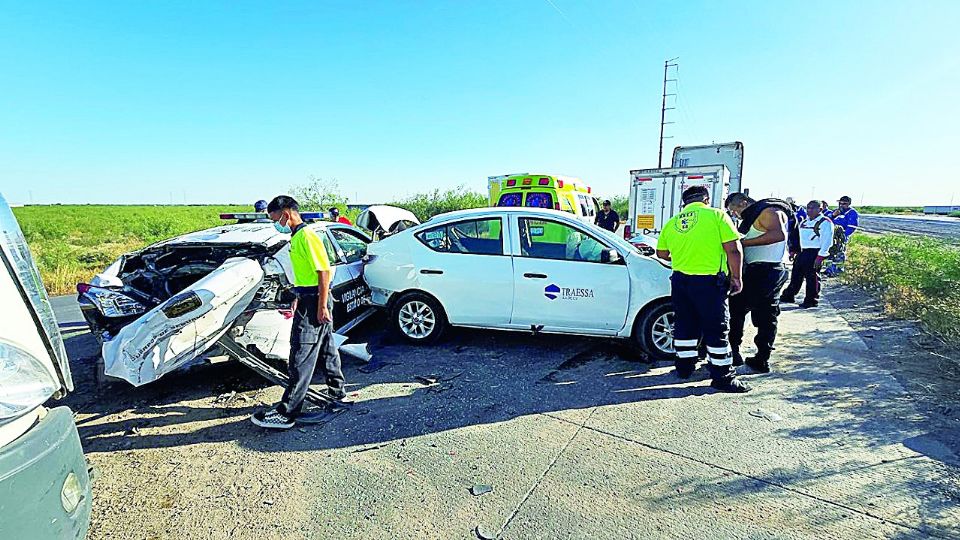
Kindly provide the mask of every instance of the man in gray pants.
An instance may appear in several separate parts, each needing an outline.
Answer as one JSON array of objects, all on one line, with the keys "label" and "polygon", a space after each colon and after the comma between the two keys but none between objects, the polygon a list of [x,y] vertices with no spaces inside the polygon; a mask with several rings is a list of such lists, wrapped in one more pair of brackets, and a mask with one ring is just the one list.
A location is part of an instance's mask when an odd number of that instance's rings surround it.
[{"label": "man in gray pants", "polygon": [[329,395],[336,400],[345,397],[344,382],[339,356],[333,336],[332,315],[333,304],[330,292],[332,270],[322,241],[314,231],[306,227],[299,213],[297,202],[289,196],[278,196],[271,201],[266,210],[278,231],[291,234],[290,256],[294,277],[294,291],[297,297],[290,341],[290,355],[288,369],[290,384],[286,389],[280,402],[273,407],[253,414],[250,420],[256,425],[271,429],[291,429],[302,410],[303,404],[319,358],[321,357]]}]

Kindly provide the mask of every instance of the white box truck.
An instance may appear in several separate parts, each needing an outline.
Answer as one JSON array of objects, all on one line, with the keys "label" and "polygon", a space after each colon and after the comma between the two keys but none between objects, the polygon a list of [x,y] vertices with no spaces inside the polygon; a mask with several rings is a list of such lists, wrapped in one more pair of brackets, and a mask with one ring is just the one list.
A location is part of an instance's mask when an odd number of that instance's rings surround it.
[{"label": "white box truck", "polygon": [[631,177],[629,200],[630,223],[624,228],[624,237],[644,253],[651,254],[655,248],[656,239],[665,223],[682,208],[682,192],[687,188],[698,185],[706,186],[710,193],[710,205],[721,209],[726,196],[730,193],[730,173],[725,165],[709,165],[707,166],[658,169],[643,169],[630,171]]},{"label": "white box truck", "polygon": [[739,141],[735,142],[695,146],[679,146],[674,149],[671,167],[676,168],[724,164],[730,172],[730,192],[738,192],[742,190],[743,143]]}]

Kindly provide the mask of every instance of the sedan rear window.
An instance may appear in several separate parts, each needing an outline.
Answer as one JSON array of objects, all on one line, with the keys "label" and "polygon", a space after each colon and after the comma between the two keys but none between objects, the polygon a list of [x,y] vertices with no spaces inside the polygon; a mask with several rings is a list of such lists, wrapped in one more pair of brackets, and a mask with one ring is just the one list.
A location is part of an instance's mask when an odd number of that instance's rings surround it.
[{"label": "sedan rear window", "polygon": [[464,221],[434,227],[417,233],[418,240],[432,250],[436,252],[491,255],[503,255],[502,228],[500,217],[487,219]]}]

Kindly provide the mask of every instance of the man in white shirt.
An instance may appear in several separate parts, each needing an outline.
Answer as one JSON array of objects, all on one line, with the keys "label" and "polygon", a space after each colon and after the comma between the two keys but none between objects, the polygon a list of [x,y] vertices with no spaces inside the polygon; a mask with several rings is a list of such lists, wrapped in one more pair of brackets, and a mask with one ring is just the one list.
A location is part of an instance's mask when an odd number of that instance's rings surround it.
[{"label": "man in white shirt", "polygon": [[806,287],[804,299],[800,306],[802,308],[809,308],[818,306],[820,287],[820,277],[819,273],[824,259],[829,255],[829,250],[833,242],[833,222],[825,216],[821,215],[821,205],[819,201],[810,201],[806,206],[808,217],[799,226],[800,245],[801,251],[795,258],[789,285],[783,292],[780,299],[781,303],[795,303],[795,295],[799,292],[802,282],[806,280]]}]

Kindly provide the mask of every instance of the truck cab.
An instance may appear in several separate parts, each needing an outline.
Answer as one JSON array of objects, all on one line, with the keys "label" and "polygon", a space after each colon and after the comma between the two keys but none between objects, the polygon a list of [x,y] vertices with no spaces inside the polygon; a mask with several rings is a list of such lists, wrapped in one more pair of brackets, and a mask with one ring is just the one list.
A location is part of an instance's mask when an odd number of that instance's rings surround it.
[{"label": "truck cab", "polygon": [[61,398],[74,388],[66,352],[52,308],[31,255],[18,224],[5,199],[0,194],[0,303],[3,307],[0,317],[0,517],[0,538],[60,539],[85,537],[89,524],[92,500],[90,477],[72,411],[64,406],[48,408],[43,405],[51,398]]}]

